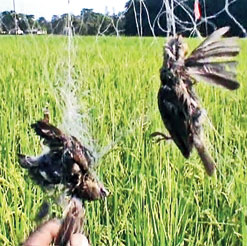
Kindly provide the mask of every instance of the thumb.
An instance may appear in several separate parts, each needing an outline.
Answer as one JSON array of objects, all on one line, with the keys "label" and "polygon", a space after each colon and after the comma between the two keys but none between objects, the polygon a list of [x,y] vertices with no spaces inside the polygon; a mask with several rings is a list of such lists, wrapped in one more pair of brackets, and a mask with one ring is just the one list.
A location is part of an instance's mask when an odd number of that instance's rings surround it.
[{"label": "thumb", "polygon": [[85,235],[78,233],[76,233],[72,235],[70,241],[71,246],[90,246],[88,240]]}]

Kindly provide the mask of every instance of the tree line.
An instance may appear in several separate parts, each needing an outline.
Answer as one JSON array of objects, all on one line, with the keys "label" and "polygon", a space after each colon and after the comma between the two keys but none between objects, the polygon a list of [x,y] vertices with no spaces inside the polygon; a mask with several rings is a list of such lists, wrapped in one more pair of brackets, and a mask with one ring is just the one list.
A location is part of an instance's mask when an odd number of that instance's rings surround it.
[{"label": "tree line", "polygon": [[[230,35],[239,36],[246,36],[247,22],[247,5],[244,0],[199,0],[201,6],[202,18],[195,23],[193,10],[194,0],[177,1],[171,0],[130,0],[126,2],[125,11],[115,14],[103,14],[94,12],[93,9],[82,8],[80,15],[72,15],[64,14],[60,16],[54,14],[50,22],[43,17],[36,19],[34,15],[28,15],[11,11],[5,11],[0,14],[0,32],[7,33],[11,30],[18,28],[25,33],[29,33],[33,30],[41,30],[49,34],[66,34],[68,27],[68,23],[70,23],[74,34],[79,35],[120,35],[133,36],[137,35],[146,36],[165,36],[172,32],[181,33],[185,36],[193,35],[193,30],[196,25],[202,35],[205,36],[209,34],[215,29],[226,25],[231,27],[231,31]],[[204,18],[206,15],[208,18]]]},{"label": "tree line", "polygon": [[0,31],[7,33],[14,29],[19,29],[26,33],[30,33],[34,30],[39,30],[44,31],[48,34],[66,34],[68,27],[68,20],[70,20],[71,24],[74,34],[81,35],[95,35],[101,32],[105,35],[111,35],[118,34],[123,28],[123,22],[119,15],[104,15],[100,13],[96,13],[91,9],[82,9],[81,14],[77,16],[73,15],[70,16],[66,13],[60,16],[57,15],[53,15],[51,21],[49,21],[42,17],[35,19],[34,15],[26,15],[21,13],[17,13],[13,11],[5,11],[0,14]]}]

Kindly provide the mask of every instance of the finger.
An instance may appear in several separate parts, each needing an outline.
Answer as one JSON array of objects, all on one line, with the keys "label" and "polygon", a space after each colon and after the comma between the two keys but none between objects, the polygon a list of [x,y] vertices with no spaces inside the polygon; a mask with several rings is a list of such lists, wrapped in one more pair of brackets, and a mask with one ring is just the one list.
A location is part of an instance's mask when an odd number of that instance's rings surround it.
[{"label": "finger", "polygon": [[56,236],[60,228],[61,223],[60,225],[59,221],[54,219],[47,222],[40,227],[34,232],[33,232],[23,245],[26,246],[49,246],[49,245],[53,240]]},{"label": "finger", "polygon": [[70,240],[71,246],[89,246],[89,244],[88,240],[85,235],[78,233],[76,233],[72,235]]}]

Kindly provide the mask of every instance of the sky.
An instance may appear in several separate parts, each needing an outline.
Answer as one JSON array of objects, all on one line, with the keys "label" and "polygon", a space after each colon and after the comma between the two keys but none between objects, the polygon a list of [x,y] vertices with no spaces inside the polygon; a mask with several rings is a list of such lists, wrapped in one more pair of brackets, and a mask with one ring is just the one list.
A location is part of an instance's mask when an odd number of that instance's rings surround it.
[{"label": "sky", "polygon": [[[111,13],[117,13],[124,10],[124,7],[127,0],[1,0],[0,7],[0,12],[7,10],[13,10],[13,1],[15,1],[15,8],[17,13],[34,14],[36,18],[43,16],[49,21],[53,15],[60,15],[69,12],[76,15],[79,15],[82,8],[92,8],[95,12],[106,13],[106,10]],[[70,4],[67,2],[70,1]]]}]

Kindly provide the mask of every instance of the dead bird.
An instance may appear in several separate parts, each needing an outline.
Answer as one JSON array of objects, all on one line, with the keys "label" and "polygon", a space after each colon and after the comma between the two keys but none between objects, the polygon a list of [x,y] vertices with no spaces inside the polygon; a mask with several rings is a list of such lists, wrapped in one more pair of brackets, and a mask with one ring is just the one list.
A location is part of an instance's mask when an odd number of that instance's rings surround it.
[{"label": "dead bird", "polygon": [[90,201],[105,198],[108,194],[108,192],[102,183],[98,179],[92,170],[95,159],[91,151],[81,144],[79,140],[73,136],[69,136],[63,133],[60,129],[49,123],[49,116],[47,112],[45,112],[44,119],[37,122],[31,125],[37,134],[43,139],[43,143],[49,148],[48,151],[36,157],[34,157],[18,154],[20,165],[24,168],[28,169],[30,175],[33,180],[42,187],[53,186],[59,184],[63,184],[71,197],[76,197],[84,201]]},{"label": "dead bird", "polygon": [[202,137],[202,122],[203,110],[200,105],[198,98],[192,88],[197,81],[202,81],[221,86],[230,90],[234,90],[240,87],[236,79],[236,67],[237,63],[234,59],[239,53],[240,49],[235,38],[220,39],[229,29],[229,27],[224,27],[215,31],[187,56],[187,46],[181,35],[178,35],[167,42],[164,48],[164,58],[163,65],[160,70],[160,75],[161,85],[158,94],[158,106],[164,124],[171,136],[158,132],[154,132],[151,136],[162,136],[159,140],[166,139],[172,139],[185,157],[188,159],[194,146],[195,147],[204,165],[208,175],[213,175],[215,168],[215,162],[209,154],[206,147],[203,142]]}]

